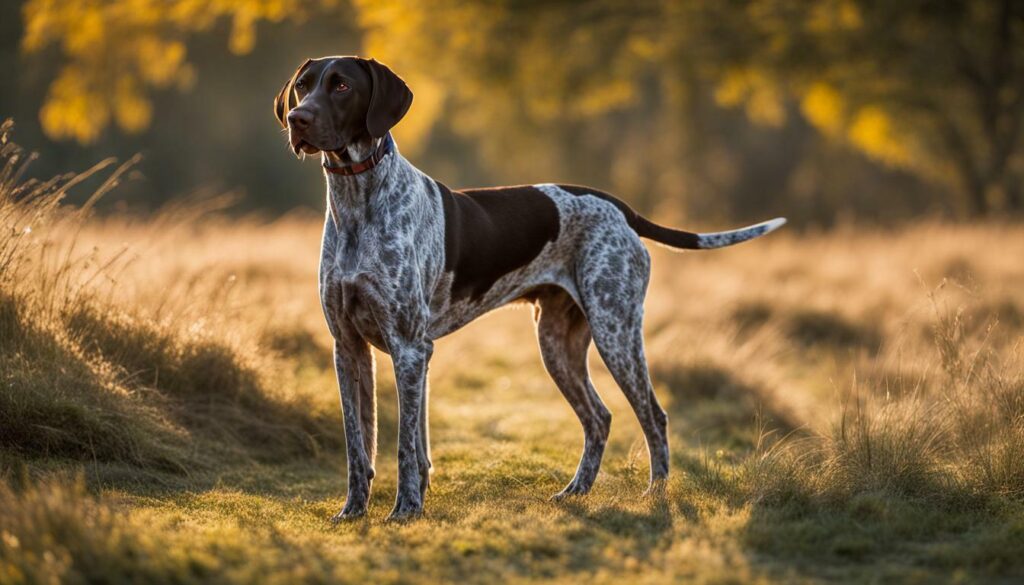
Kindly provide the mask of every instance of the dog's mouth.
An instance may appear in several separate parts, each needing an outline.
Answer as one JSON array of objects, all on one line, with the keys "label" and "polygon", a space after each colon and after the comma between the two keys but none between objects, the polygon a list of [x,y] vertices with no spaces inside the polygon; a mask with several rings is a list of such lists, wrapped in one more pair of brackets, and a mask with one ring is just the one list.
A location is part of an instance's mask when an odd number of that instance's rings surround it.
[{"label": "dog's mouth", "polygon": [[[298,157],[300,154],[313,155],[323,152],[337,152],[345,149],[345,143],[340,141],[335,140],[334,142],[339,142],[337,146],[326,145],[324,140],[315,138],[311,139],[306,132],[297,131],[293,129],[288,133],[289,145],[294,154]],[[329,138],[326,142],[332,142]],[[314,139],[319,145],[314,143]]]},{"label": "dog's mouth", "polygon": [[291,136],[290,141],[291,147],[295,155],[299,155],[301,152],[310,155],[316,154],[322,150],[309,142],[301,138],[295,136]]}]

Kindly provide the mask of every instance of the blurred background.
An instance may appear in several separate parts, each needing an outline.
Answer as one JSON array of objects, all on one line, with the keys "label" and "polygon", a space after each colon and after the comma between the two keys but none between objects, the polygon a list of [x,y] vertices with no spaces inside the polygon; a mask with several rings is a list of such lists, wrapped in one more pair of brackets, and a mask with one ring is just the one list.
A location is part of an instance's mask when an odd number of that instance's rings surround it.
[{"label": "blurred background", "polygon": [[1019,216],[1024,207],[1021,131],[1024,107],[1024,3],[1007,0],[824,0],[816,2],[773,0],[600,0],[589,2],[561,0],[218,0],[5,0],[0,8],[0,118],[14,118],[17,142],[44,155],[30,170],[39,178],[88,167],[103,158],[143,155],[133,178],[107,204],[145,211],[187,194],[232,192],[241,197],[237,209],[274,215],[298,208],[322,209],[323,186],[316,160],[296,161],[270,109],[274,95],[305,58],[334,54],[369,55],[388,64],[412,86],[416,100],[395,134],[403,153],[421,169],[453,187],[549,181],[582,183],[613,191],[644,212],[688,222],[693,227],[786,214],[800,226],[828,226],[847,220],[893,224],[922,216],[964,219]]}]

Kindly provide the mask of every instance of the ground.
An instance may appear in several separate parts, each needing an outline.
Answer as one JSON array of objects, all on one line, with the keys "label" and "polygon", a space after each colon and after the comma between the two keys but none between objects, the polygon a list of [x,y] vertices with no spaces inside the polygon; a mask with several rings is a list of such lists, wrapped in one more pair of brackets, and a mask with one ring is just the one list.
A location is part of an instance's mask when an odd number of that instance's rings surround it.
[{"label": "ground", "polygon": [[[0,582],[496,582],[1012,582],[1024,575],[1024,465],[1018,460],[1024,435],[1024,384],[1018,360],[1024,313],[1024,228],[995,224],[959,226],[927,223],[887,230],[848,226],[823,235],[789,230],[725,250],[676,254],[652,245],[653,279],[646,307],[646,343],[656,391],[669,414],[673,469],[666,493],[647,497],[647,453],[636,418],[593,350],[590,361],[596,387],[614,414],[609,445],[593,494],[560,502],[548,500],[571,478],[582,447],[582,429],[541,366],[528,309],[496,311],[437,344],[431,369],[430,413],[434,467],[424,518],[399,524],[384,521],[395,497],[395,392],[388,357],[377,354],[381,444],[370,510],[364,519],[332,525],[345,495],[344,437],[327,331],[317,302],[316,275],[320,218],[297,215],[274,221],[226,219],[184,206],[146,220],[118,217],[87,220],[75,235],[74,263],[23,243],[19,282],[8,282],[0,301]],[[51,237],[66,247],[71,236],[58,229]]]}]

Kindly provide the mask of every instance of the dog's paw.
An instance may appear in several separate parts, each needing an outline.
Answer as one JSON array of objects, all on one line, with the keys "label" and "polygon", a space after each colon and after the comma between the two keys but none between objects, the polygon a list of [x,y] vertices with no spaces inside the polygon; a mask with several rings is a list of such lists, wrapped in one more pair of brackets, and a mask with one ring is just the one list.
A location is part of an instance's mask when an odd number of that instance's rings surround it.
[{"label": "dog's paw", "polygon": [[367,512],[367,507],[365,503],[361,504],[355,504],[351,502],[347,502],[343,509],[331,518],[331,522],[336,524],[361,518],[365,516]]},{"label": "dog's paw", "polygon": [[388,522],[398,522],[412,520],[422,516],[423,512],[422,500],[418,500],[411,497],[399,497],[396,502],[395,506],[387,518]]},{"label": "dog's paw", "polygon": [[362,518],[366,515],[366,509],[351,511],[343,510],[339,512],[331,518],[331,523],[336,524],[353,521]]},{"label": "dog's paw", "polygon": [[559,492],[550,497],[552,501],[561,501],[572,498],[586,495],[590,491],[589,487],[580,486],[574,480]]},{"label": "dog's paw", "polygon": [[386,521],[392,523],[401,523],[415,520],[423,516],[422,508],[417,510],[402,511],[396,510],[392,510],[392,511],[387,518]]}]

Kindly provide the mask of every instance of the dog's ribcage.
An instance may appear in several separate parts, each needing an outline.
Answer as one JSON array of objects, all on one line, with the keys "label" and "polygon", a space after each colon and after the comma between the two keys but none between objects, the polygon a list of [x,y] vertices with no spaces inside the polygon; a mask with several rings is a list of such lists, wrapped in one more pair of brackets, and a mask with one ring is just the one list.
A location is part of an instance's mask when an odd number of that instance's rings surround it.
[{"label": "dog's ribcage", "polygon": [[621,213],[611,204],[596,197],[573,195],[554,185],[545,184],[535,186],[555,202],[558,211],[560,227],[558,238],[547,243],[539,255],[530,263],[499,278],[481,298],[452,300],[451,289],[452,273],[444,273],[431,299],[431,320],[428,331],[431,338],[438,338],[460,328],[483,314],[517,300],[539,287],[548,286],[560,286],[580,303],[577,287],[576,271],[581,250],[585,247],[583,253],[612,255],[616,252],[611,248],[615,239],[603,240],[608,246],[595,245],[598,239],[592,236],[603,231],[621,232],[618,237],[639,241],[638,237],[626,223]]},{"label": "dog's ribcage", "polygon": [[483,314],[514,301],[542,286],[560,286],[579,302],[577,271],[580,255],[605,256],[607,261],[614,261],[618,245],[642,245],[617,208],[598,197],[573,195],[551,183],[535,187],[554,202],[559,216],[559,233],[531,262],[499,277],[482,296],[452,296],[453,273],[444,271],[444,217],[438,188],[399,156],[374,202],[334,189],[334,220],[329,213],[325,227],[321,264],[321,295],[328,321],[350,318],[367,339],[382,349],[388,349],[376,331],[380,316],[358,308],[345,311],[337,283],[357,273],[371,275],[389,307],[405,322],[421,321],[428,339],[435,339],[457,330]]}]

